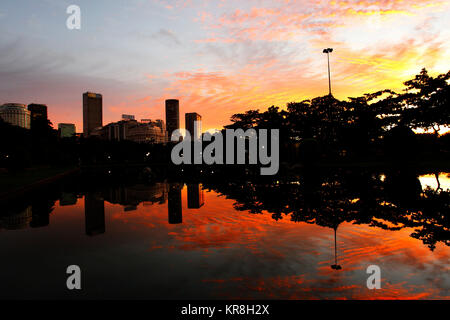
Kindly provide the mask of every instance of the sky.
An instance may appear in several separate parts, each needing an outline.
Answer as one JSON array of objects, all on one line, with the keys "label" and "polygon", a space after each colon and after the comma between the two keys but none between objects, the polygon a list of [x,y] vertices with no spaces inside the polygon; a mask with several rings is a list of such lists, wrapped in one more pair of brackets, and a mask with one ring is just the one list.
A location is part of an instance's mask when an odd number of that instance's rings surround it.
[{"label": "sky", "polygon": [[[328,94],[327,61],[323,49],[331,46],[334,50],[330,57],[333,95],[340,100],[387,88],[401,91],[403,84],[426,67],[432,75],[450,71],[450,1],[432,0],[271,0],[69,0],[1,0],[0,8],[0,103],[43,103],[48,105],[49,118],[54,123],[76,123],[78,133],[82,131],[82,92],[91,91],[103,94],[103,124],[120,120],[122,114],[133,114],[138,119],[164,119],[164,100],[171,98],[180,99],[180,126],[184,127],[184,112],[196,112],[202,115],[203,130],[219,128],[229,123],[230,115],[252,109],[264,110],[273,105],[285,108],[287,103]],[[66,27],[67,7],[74,4],[81,8],[81,30],[71,30]]]}]

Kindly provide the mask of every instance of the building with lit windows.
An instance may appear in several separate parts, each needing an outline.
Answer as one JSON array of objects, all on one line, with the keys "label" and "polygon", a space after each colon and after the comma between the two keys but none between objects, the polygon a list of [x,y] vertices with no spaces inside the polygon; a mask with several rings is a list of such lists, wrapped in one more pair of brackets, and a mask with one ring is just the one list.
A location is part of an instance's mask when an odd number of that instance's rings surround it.
[{"label": "building with lit windows", "polygon": [[58,129],[59,137],[62,138],[69,138],[73,137],[76,133],[76,129],[75,124],[65,123],[59,123],[58,125]]},{"label": "building with lit windows", "polygon": [[30,129],[30,115],[31,113],[24,104],[12,103],[8,103],[0,106],[0,116],[5,122],[28,129]]},{"label": "building with lit windows", "polygon": [[107,140],[114,141],[119,141],[128,140],[140,143],[166,143],[167,141],[164,121],[160,120],[153,121],[149,119],[144,119],[140,122],[131,119],[129,120],[123,120],[109,124],[103,127],[101,137]]}]

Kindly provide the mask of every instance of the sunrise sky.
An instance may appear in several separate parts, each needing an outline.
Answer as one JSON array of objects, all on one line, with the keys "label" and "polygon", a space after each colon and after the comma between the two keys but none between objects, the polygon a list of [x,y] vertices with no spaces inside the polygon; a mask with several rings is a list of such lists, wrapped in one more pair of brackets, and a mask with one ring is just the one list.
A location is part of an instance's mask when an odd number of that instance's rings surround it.
[{"label": "sunrise sky", "polygon": [[[433,74],[450,71],[450,0],[357,0],[340,1],[302,0],[298,1],[230,0],[86,0],[82,1],[44,0],[39,1],[1,0],[0,7],[0,103],[14,102],[28,104],[32,102],[48,104],[50,121],[55,125],[60,122],[76,123],[78,132],[82,131],[82,92],[89,91],[102,93],[104,104],[104,124],[119,120],[122,114],[134,114],[138,118],[164,119],[164,99],[180,98],[181,124],[184,128],[184,113],[196,111],[203,116],[203,130],[219,128],[228,123],[231,115],[251,108],[263,110],[272,105],[283,107],[289,102],[328,94],[326,56],[321,51],[327,47],[335,48],[331,56],[333,94],[340,99],[386,88],[402,89],[402,82],[409,79],[425,67]],[[66,25],[66,9],[71,3],[81,6],[81,30],[67,30]]]}]

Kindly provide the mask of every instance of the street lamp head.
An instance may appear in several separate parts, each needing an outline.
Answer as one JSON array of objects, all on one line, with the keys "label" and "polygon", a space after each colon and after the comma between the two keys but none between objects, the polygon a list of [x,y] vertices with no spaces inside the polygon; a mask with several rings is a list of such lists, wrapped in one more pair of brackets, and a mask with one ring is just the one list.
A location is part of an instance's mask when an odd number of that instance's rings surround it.
[{"label": "street lamp head", "polygon": [[331,48],[327,48],[323,50],[323,53],[329,53],[333,52],[333,49]]}]

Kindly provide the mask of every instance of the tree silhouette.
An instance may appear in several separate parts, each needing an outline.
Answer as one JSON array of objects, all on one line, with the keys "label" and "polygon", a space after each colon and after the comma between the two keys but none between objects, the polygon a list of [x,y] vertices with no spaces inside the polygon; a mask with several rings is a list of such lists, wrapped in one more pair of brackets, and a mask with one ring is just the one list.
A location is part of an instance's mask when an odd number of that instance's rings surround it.
[{"label": "tree silhouette", "polygon": [[406,92],[402,97],[404,104],[408,106],[405,110],[402,118],[404,122],[413,128],[421,128],[432,129],[437,136],[441,125],[448,125],[450,117],[450,86],[449,82],[450,76],[450,72],[433,77],[429,75],[425,68],[413,79],[405,82]]}]

